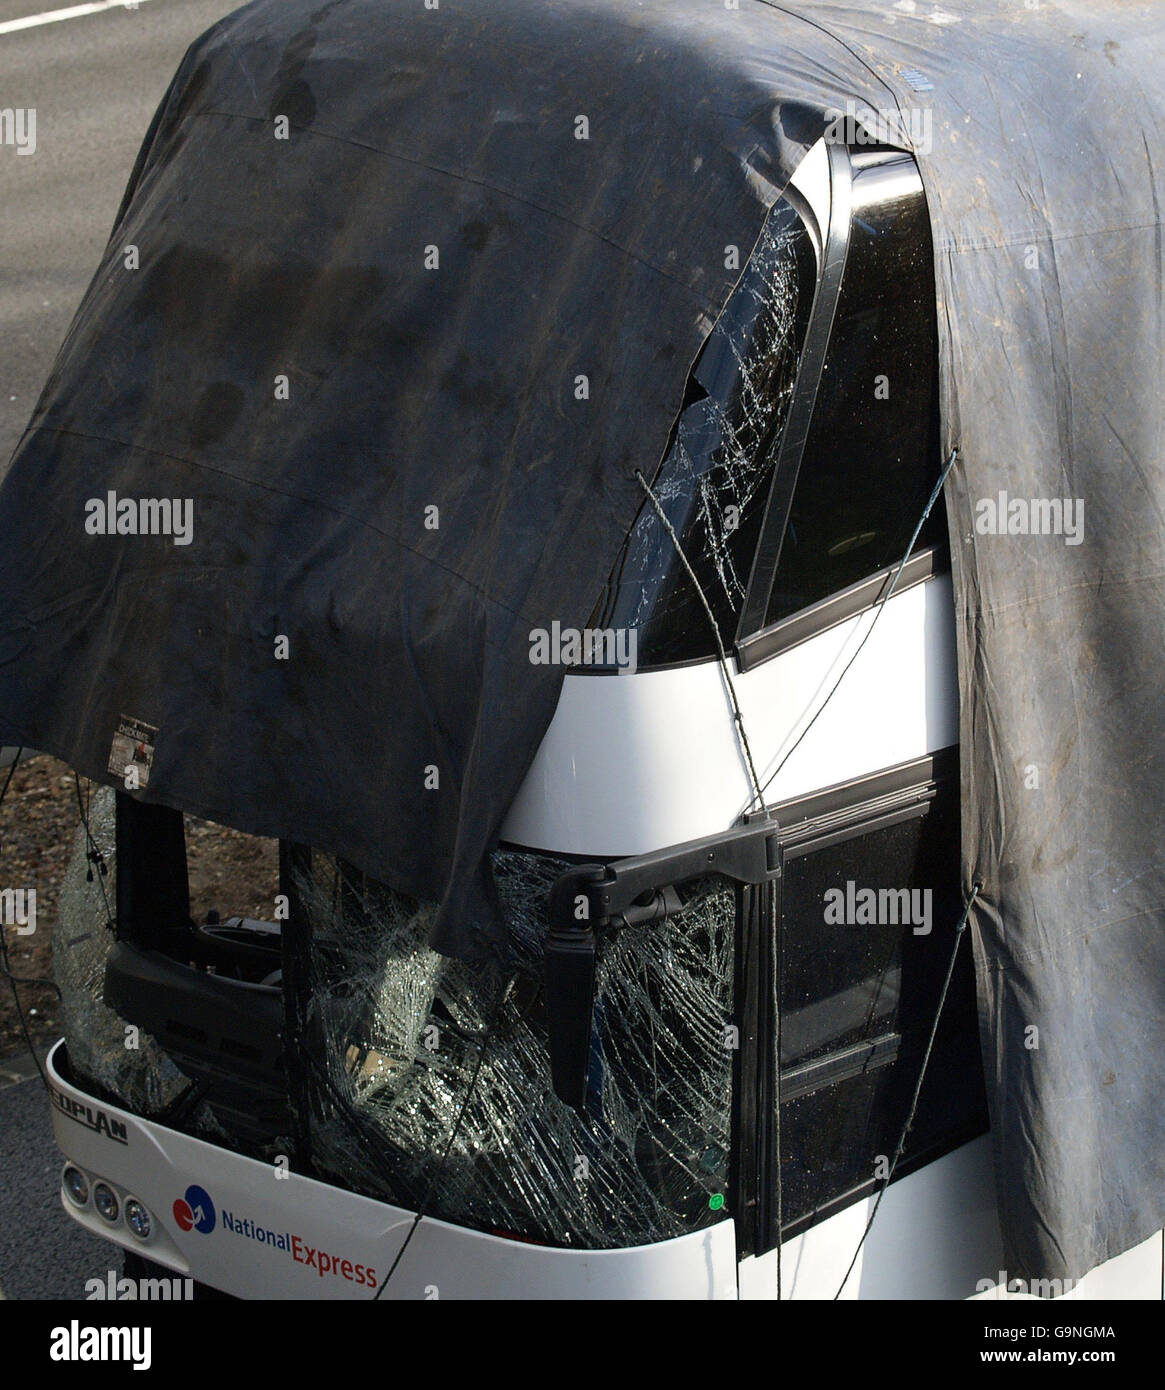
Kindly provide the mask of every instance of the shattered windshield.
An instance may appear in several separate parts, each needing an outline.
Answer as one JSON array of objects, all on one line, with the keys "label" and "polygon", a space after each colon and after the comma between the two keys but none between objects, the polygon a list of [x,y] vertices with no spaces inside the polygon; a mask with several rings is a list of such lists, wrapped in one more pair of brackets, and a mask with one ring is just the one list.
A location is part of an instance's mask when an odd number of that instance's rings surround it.
[{"label": "shattered windshield", "polygon": [[[293,1154],[295,1168],[335,1185],[482,1231],[575,1248],[614,1248],[668,1239],[726,1219],[731,1125],[735,900],[732,885],[713,877],[679,889],[681,908],[663,921],[603,931],[597,960],[593,1051],[585,1116],[555,1096],[550,1073],[543,987],[543,958],[549,889],[566,864],[549,856],[498,850],[492,859],[509,931],[510,960],[484,969],[439,954],[426,943],[436,907],[402,896],[331,856],[312,852],[292,876],[298,917],[271,985],[303,999],[301,1022],[286,1034],[287,1057],[265,1074],[239,1061],[254,1038],[225,1023],[216,1061],[189,1039],[216,1026],[200,992],[173,988],[178,970],[191,988],[206,977],[192,970],[179,932],[170,948],[170,985],[155,974],[149,991],[168,988],[163,1037],[136,1025],[140,1001],[125,995],[126,1014],[108,997],[111,965],[126,947],[113,920],[119,870],[112,790],[94,796],[88,836],[79,829],[64,889],[54,948],[70,1067],[94,1092],[149,1118],[267,1162]],[[249,1015],[258,1001],[255,986],[238,985]],[[94,874],[88,854],[93,844],[104,868]]]},{"label": "shattered windshield", "polygon": [[[586,1115],[580,1115],[555,1096],[550,1077],[542,980],[546,905],[551,885],[566,864],[541,856],[498,851],[493,862],[515,953],[510,966],[491,973],[439,955],[425,944],[432,912],[324,858],[303,887],[305,915],[311,922],[310,1003],[304,1041],[324,1067],[312,1066],[311,1153],[321,1177],[416,1210],[422,1202],[431,1216],[501,1234],[580,1248],[618,1247],[669,1239],[726,1217],[731,1109],[734,890],[719,879],[685,885],[682,910],[667,920],[604,933],[597,962],[593,1048]],[[440,1160],[450,1134],[456,1135],[445,1163]]]}]

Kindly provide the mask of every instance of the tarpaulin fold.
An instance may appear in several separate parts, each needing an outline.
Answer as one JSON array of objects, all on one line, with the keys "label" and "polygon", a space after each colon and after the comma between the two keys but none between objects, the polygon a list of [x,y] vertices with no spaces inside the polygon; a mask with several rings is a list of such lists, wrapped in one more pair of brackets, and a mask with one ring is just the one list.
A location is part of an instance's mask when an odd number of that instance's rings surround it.
[{"label": "tarpaulin fold", "polygon": [[[193,44],[152,126],[108,247],[0,493],[0,739],[46,749],[104,781],[123,720],[155,730],[143,795],[246,830],[315,844],[415,897],[440,901],[434,945],[471,958],[498,949],[501,933],[486,864],[501,823],[553,713],[563,671],[529,663],[530,629],[583,624],[641,502],[635,471],[654,472],[679,408],[689,367],[739,275],[726,247],[746,255],[800,156],[847,104],[927,116],[900,125],[920,164],[934,226],[945,445],[961,455],[947,492],[958,615],[966,883],[984,883],[972,917],[1000,1199],[1010,1276],[1073,1278],[1162,1227],[1165,945],[1162,464],[1161,25],[1150,4],[1022,6],[1000,0],[725,6],[700,0],[445,0],[433,11],[409,0],[258,0]],[[191,501],[192,534],[126,537],[86,531],[89,504],[144,497]],[[1083,501],[1083,538],[981,529],[982,501]]]}]

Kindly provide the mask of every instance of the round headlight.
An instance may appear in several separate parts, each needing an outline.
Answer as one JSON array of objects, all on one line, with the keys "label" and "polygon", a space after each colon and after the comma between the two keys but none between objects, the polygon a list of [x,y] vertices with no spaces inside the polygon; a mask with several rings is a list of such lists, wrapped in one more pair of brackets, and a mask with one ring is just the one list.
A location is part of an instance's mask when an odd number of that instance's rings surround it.
[{"label": "round headlight", "polygon": [[135,1236],[143,1240],[148,1239],[151,1229],[151,1220],[148,1210],[136,1198],[128,1198],[125,1205],[125,1219],[127,1225]]},{"label": "round headlight", "polygon": [[66,1193],[76,1206],[83,1207],[87,1204],[89,1196],[89,1183],[84,1173],[74,1165],[68,1164],[65,1168],[63,1174],[63,1182]]},{"label": "round headlight", "polygon": [[119,1204],[117,1196],[107,1184],[100,1182],[95,1185],[93,1192],[94,1205],[99,1214],[108,1222],[113,1223],[117,1221],[119,1213]]}]

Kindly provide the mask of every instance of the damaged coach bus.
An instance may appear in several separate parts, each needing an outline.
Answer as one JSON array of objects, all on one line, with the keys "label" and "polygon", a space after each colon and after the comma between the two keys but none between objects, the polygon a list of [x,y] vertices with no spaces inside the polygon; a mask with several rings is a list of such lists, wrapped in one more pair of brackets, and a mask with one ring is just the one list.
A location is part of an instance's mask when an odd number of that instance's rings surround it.
[{"label": "damaged coach bus", "polygon": [[[252,5],[194,45],[148,137],[114,240],[145,245],[141,290],[103,270],[70,338],[137,323],[145,341],[119,405],[48,404],[38,437],[128,439],[123,473],[90,456],[96,494],[153,491],[193,498],[190,542],[97,536],[139,568],[113,582],[90,570],[76,584],[118,593],[115,612],[70,627],[100,754],[6,714],[4,741],[19,733],[106,784],[86,801],[54,946],[66,1026],[48,1064],[66,1210],[141,1260],[232,1295],[268,1297],[945,1297],[1069,1291],[1077,1282],[1008,1267],[991,1164],[1000,1093],[985,1082],[970,913],[995,878],[967,861],[952,549],[943,492],[959,476],[963,443],[947,422],[934,232],[922,153],[881,129],[823,137],[828,108],[793,83],[773,167],[732,155],[762,213],[735,266],[730,256],[693,354],[661,339],[617,369],[642,380],[614,388],[593,357],[563,349],[564,386],[545,418],[620,392],[672,393],[668,428],[638,438],[625,393],[618,428],[621,530],[581,562],[540,501],[543,474],[576,474],[594,499],[610,484],[551,434],[513,469],[508,445],[468,422],[505,411],[505,384],[457,352],[477,326],[516,346],[539,297],[560,305],[562,258],[525,259],[521,286],[499,270],[459,319],[438,287],[498,237],[523,261],[518,221],[558,206],[514,172],[504,209],[485,204],[537,101],[499,85],[481,150],[415,123],[460,56],[509,53],[526,6],[511,0],[458,47],[461,20],[440,7],[435,56],[422,58],[416,7]],[[337,199],[323,242],[347,269],[301,284],[294,255],[250,274],[193,243],[150,249],[153,209],[174,205],[167,172],[206,140],[251,139],[286,112],[294,137],[212,206],[248,228],[283,198]],[[336,534],[252,510],[249,458],[277,448],[326,455],[334,493],[277,463],[258,507],[314,506],[441,570],[476,603],[507,595],[480,627],[460,625],[461,597],[432,601],[408,584],[354,597],[335,580]],[[656,95],[680,68],[708,82],[692,109],[754,100],[758,76],[732,79],[733,20],[655,4],[631,32],[606,4],[548,6],[555,26],[597,25],[612,47],[650,42]],[[405,214],[356,178],[330,96],[380,11],[396,18],[379,143],[420,179]],[[262,838],[272,883],[255,901],[191,905],[196,815]],[[365,199],[417,252],[417,283],[387,285],[409,366],[360,305],[380,297],[379,274],[349,241],[341,200]],[[295,328],[343,371],[370,343],[382,357],[385,437],[354,444]],[[1156,1226],[1087,1276],[1080,1293],[1158,1297],[1162,1237]],[[629,228],[630,211],[596,196],[583,210],[660,282],[687,274]],[[821,32],[745,2],[747,42],[803,57]],[[117,422],[173,402],[179,373],[189,373],[192,420],[173,423],[173,456]],[[361,658],[344,668],[362,718],[320,696],[328,640],[359,627]],[[474,778],[492,722],[518,721],[528,700],[546,709],[528,744],[501,749],[494,783]],[[592,109],[568,80],[556,113],[590,110],[590,147],[632,109],[612,79]],[[578,568],[577,597],[555,608],[518,574],[530,555]],[[456,168],[458,242],[425,221],[424,182]],[[330,130],[340,164],[324,183],[297,184],[284,161]],[[474,889],[456,896],[461,849],[482,807],[498,802]],[[414,468],[402,440],[453,398],[447,444]],[[490,511],[499,483],[466,462],[481,445],[532,511]],[[435,546],[460,526],[474,536],[456,558],[401,528],[433,506]],[[239,383],[252,370],[266,384],[284,374],[291,399],[252,407]],[[460,672],[476,692],[463,726],[448,713]],[[724,45],[718,58],[675,26],[680,12]],[[334,753],[346,770],[327,801],[311,799]],[[257,586],[240,600],[215,587],[245,567]],[[697,130],[676,138],[687,170],[704,157]],[[612,325],[650,310],[625,294],[610,311]],[[441,709],[417,736],[410,712],[422,698]],[[412,745],[397,761],[379,747],[380,727]],[[189,368],[191,340],[214,357],[210,375]],[[155,584],[167,595],[163,624],[146,616]],[[375,511],[383,476],[400,514]],[[234,84],[241,63],[261,111]],[[562,345],[543,311],[543,349]],[[456,932],[483,923],[476,950]],[[105,656],[85,656],[96,625]],[[352,149],[374,138],[356,121]]]}]

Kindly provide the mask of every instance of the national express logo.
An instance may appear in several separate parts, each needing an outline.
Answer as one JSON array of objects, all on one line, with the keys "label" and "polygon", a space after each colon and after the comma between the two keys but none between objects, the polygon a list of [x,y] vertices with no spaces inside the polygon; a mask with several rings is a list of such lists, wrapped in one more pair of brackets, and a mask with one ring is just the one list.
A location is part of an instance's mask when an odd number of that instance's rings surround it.
[{"label": "national express logo", "polygon": [[[329,1276],[373,1288],[377,1286],[376,1269],[310,1245],[298,1234],[282,1231],[276,1231],[224,1209],[221,1214],[221,1230],[289,1254],[295,1263],[312,1268],[321,1279]],[[197,1185],[189,1185],[183,1198],[177,1199],[172,1206],[175,1223],[184,1233],[194,1230],[207,1235],[215,1230],[217,1221],[216,1207],[205,1189]]]},{"label": "national express logo", "polygon": [[196,1230],[201,1233],[208,1234],[214,1230],[216,1222],[216,1211],[212,1200],[206,1190],[197,1185],[190,1185],[186,1190],[184,1198],[177,1199],[173,1205],[173,1213],[176,1223],[182,1231]]}]

